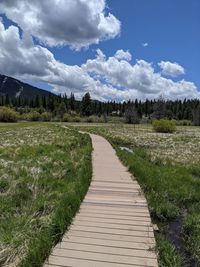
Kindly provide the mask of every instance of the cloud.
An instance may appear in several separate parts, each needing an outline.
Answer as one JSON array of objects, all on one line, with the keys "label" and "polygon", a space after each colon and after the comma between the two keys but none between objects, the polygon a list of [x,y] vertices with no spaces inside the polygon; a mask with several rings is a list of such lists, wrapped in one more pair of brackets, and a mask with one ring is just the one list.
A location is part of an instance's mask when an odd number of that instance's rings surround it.
[{"label": "cloud", "polygon": [[71,91],[75,93],[76,97],[81,97],[84,93],[89,91],[94,99],[98,99],[103,101],[108,100],[115,100],[119,101],[138,98],[139,99],[152,99],[157,97],[161,94],[170,99],[199,98],[200,95],[194,83],[183,80],[175,82],[162,76],[161,73],[156,73],[152,64],[143,60],[139,60],[132,64],[130,63],[131,55],[129,51],[118,50],[113,56],[108,57],[98,48],[96,58],[87,60],[82,66],[75,65],[71,66],[63,63],[56,60],[53,54],[46,48],[39,45],[35,45],[29,35],[24,35],[20,37],[19,29],[15,26],[11,26],[6,29],[0,20],[0,73],[12,76],[24,80],[29,80],[45,82],[52,86],[52,90],[57,93],[65,93],[70,94]]},{"label": "cloud", "polygon": [[185,73],[185,71],[183,67],[177,63],[175,61],[174,63],[167,61],[161,61],[158,65],[162,70],[162,74],[167,76],[176,77],[180,75],[186,74]]},{"label": "cloud", "polygon": [[[183,80],[176,82],[170,79],[165,78],[161,74],[156,72],[152,64],[143,60],[138,60],[133,66],[124,56],[124,60],[115,56],[126,52],[122,50],[117,51],[113,57],[106,58],[102,51],[98,50],[98,54],[95,59],[89,59],[86,63],[81,66],[87,72],[99,79],[104,80],[109,84],[116,88],[120,89],[121,91],[130,93],[134,90],[140,98],[153,98],[157,97],[161,94],[170,99],[177,99],[192,98],[199,97],[200,95],[194,83]],[[104,55],[102,57],[97,56],[100,54]]]},{"label": "cloud", "polygon": [[77,88],[82,89],[88,82],[89,76],[84,74],[82,69],[78,66],[69,66],[58,61],[54,57],[54,56],[48,49],[41,46],[32,44],[29,42],[27,43],[26,37],[20,38],[19,30],[16,26],[11,26],[7,29],[5,29],[3,24],[0,21],[0,71],[5,74],[26,79],[30,79],[42,81],[47,82],[53,85],[65,85],[69,88]]},{"label": "cloud", "polygon": [[125,60],[130,61],[132,58],[132,56],[129,51],[125,51],[121,49],[122,50],[118,50],[115,54],[115,58],[119,59],[120,60],[124,59]]},{"label": "cloud", "polygon": [[122,96],[118,90],[110,85],[103,84],[99,81],[94,80],[91,76],[80,67],[76,65],[72,66],[67,65],[56,60],[53,55],[48,49],[38,45],[34,45],[33,43],[27,42],[25,35],[20,39],[19,29],[15,26],[11,26],[6,30],[2,22],[0,22],[0,73],[18,78],[19,79],[45,82],[52,86],[55,93],[67,93],[74,92],[77,97],[81,97],[84,93],[89,91],[94,99],[98,99],[103,101],[110,98],[116,98],[121,99]]},{"label": "cloud", "polygon": [[150,45],[146,42],[141,44],[143,45],[141,46],[146,47]]},{"label": "cloud", "polygon": [[49,46],[68,45],[77,50],[83,47],[87,47],[92,44],[98,44],[100,41],[114,38],[121,33],[120,32],[121,22],[111,13],[106,14],[106,0],[50,0],[46,1],[36,0],[14,0],[1,0],[0,5],[0,13],[5,13],[8,18],[18,24],[23,31],[27,34],[29,34],[37,38],[41,43]]}]

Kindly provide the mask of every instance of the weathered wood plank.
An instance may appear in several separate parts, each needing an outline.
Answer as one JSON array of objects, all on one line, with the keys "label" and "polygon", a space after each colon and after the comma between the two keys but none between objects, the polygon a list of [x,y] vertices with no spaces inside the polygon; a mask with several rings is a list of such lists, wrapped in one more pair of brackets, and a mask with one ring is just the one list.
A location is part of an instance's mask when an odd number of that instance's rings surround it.
[{"label": "weathered wood plank", "polygon": [[77,250],[79,251],[92,252],[108,254],[116,255],[120,255],[136,257],[140,257],[156,259],[156,256],[154,252],[145,250],[124,248],[120,247],[115,247],[107,246],[105,243],[102,247],[102,245],[90,244],[74,243],[66,242],[62,242],[56,246],[56,248],[61,249]]},{"label": "weathered wood plank", "polygon": [[106,239],[100,238],[82,237],[76,236],[70,235],[72,236],[64,236],[64,237],[61,243],[57,244],[61,246],[63,242],[72,243],[84,244],[97,245],[122,248],[127,248],[131,250],[131,251],[134,249],[139,250],[143,250],[148,251],[153,250],[154,246],[154,244],[141,243],[125,241],[113,240]]}]

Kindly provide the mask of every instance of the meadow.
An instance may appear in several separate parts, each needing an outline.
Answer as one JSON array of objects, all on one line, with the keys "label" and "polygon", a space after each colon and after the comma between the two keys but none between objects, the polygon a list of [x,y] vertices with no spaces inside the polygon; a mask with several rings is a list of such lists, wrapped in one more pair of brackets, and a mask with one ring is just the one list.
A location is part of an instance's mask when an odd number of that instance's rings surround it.
[{"label": "meadow", "polygon": [[38,123],[20,123],[16,124],[1,124],[0,127],[0,229],[0,266],[20,266],[22,267],[41,266],[43,261],[45,260],[54,244],[59,240],[69,225],[81,202],[89,186],[91,177],[91,142],[88,136],[80,134],[76,131],[67,129],[56,124]]},{"label": "meadow", "polygon": [[188,267],[200,266],[200,143],[200,128],[191,126],[178,127],[175,133],[155,133],[150,124],[130,125],[122,123],[68,123],[22,122],[13,124],[4,123],[0,124],[0,230],[0,266],[17,266],[22,267],[41,266],[53,247],[63,235],[77,211],[90,183],[92,169],[91,162],[91,156],[92,148],[89,136],[78,133],[77,129],[102,135],[110,141],[122,162],[126,165],[139,182],[147,199],[153,223],[159,227],[155,232],[156,236],[159,267]]},{"label": "meadow", "polygon": [[156,232],[157,248],[160,267],[167,267],[200,266],[200,166],[200,127],[178,127],[176,132],[172,134],[166,133],[157,133],[153,132],[151,125],[101,124],[89,125],[91,124],[82,124],[81,126],[73,125],[82,130],[102,135],[106,137],[112,144],[116,150],[118,155],[124,164],[128,167],[130,171],[137,179],[143,190],[148,202],[151,215],[153,222],[159,226]]}]

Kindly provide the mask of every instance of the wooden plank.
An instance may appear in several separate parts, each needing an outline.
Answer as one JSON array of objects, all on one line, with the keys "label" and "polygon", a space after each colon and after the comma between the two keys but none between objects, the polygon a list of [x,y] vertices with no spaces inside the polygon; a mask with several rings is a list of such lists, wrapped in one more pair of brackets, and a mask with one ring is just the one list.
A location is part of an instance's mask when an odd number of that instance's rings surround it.
[{"label": "wooden plank", "polygon": [[108,183],[104,182],[94,181],[91,183],[91,186],[105,187],[116,188],[134,189],[135,187],[138,188],[139,188],[138,183],[136,181],[130,184],[123,183],[111,182],[106,182]]},{"label": "wooden plank", "polygon": [[98,185],[100,186],[96,185],[91,185],[90,188],[92,190],[103,190],[101,191],[106,190],[115,191],[130,192],[130,191],[135,192],[137,191],[138,193],[142,191],[141,190],[139,186],[135,185],[130,188],[128,187],[112,186]]},{"label": "wooden plank", "polygon": [[147,205],[147,204],[138,200],[135,200],[131,202],[121,201],[119,201],[115,200],[117,201],[112,200],[114,201],[104,200],[100,200],[84,199],[83,203],[93,204],[97,204],[112,206],[116,206],[118,205],[122,207],[124,206],[125,207],[132,207],[136,206],[141,207],[146,207]]},{"label": "wooden plank", "polygon": [[71,230],[67,233],[66,237],[73,235],[74,236],[84,237],[97,238],[109,240],[115,240],[122,241],[133,242],[149,244],[155,244],[155,240],[153,237],[137,236],[130,236],[122,235],[118,234],[118,235],[110,233],[92,232],[76,230],[69,229]]},{"label": "wooden plank", "polygon": [[[68,235],[64,236],[62,242],[77,243],[82,244],[99,245],[103,246],[127,248],[133,251],[133,249],[151,251],[149,250],[153,250],[154,246],[154,244],[140,243],[129,241],[112,240],[100,238],[85,237],[73,236],[74,235],[66,236]],[[60,243],[58,244],[62,246],[62,243]]]},{"label": "wooden plank", "polygon": [[136,195],[137,196],[130,196],[124,195],[126,196],[116,195],[112,195],[94,194],[88,193],[86,197],[85,196],[85,200],[94,200],[111,201],[122,202],[127,203],[127,202],[131,204],[133,202],[145,203],[146,205],[146,201],[143,198]]},{"label": "wooden plank", "polygon": [[83,205],[81,205],[80,211],[78,214],[81,212],[95,213],[99,213],[106,214],[106,213],[111,214],[116,214],[128,216],[134,216],[137,214],[141,216],[144,216],[149,217],[148,207],[137,208],[131,207],[131,209],[130,210],[128,206],[127,210],[126,208],[114,207],[105,207],[107,208],[100,206],[102,205],[97,206],[93,205],[92,209],[88,210],[88,207]]},{"label": "wooden plank", "polygon": [[79,226],[88,226],[102,228],[109,228],[123,230],[139,231],[146,232],[153,231],[153,228],[149,225],[150,226],[141,225],[137,225],[123,224],[125,223],[119,224],[115,224],[113,221],[112,223],[97,221],[86,221],[74,219],[76,220],[72,223]]},{"label": "wooden plank", "polygon": [[98,228],[94,226],[95,227],[89,226],[81,226],[74,224],[75,225],[71,225],[70,229],[75,230],[88,232],[99,233],[106,233],[118,235],[129,236],[146,237],[154,237],[154,233],[153,235],[152,231],[146,232],[142,231],[126,230],[120,229],[106,228],[102,228],[98,227]]},{"label": "wooden plank", "polygon": [[142,217],[138,215],[138,217],[130,216],[121,215],[103,214],[84,212],[85,213],[81,213],[81,216],[89,219],[92,218],[102,219],[102,218],[114,220],[123,220],[125,224],[128,222],[132,222],[132,221],[136,223],[141,222],[145,222],[149,223],[151,222],[150,218],[143,216],[145,217]]},{"label": "wooden plank", "polygon": [[105,244],[102,246],[103,245],[75,243],[67,242],[62,242],[56,246],[56,248],[61,249],[65,249],[79,251],[91,252],[108,254],[117,255],[129,256],[134,257],[140,257],[156,259],[156,256],[154,252],[152,251],[136,249],[133,250],[133,249],[118,247],[112,247],[108,246]]},{"label": "wooden plank", "polygon": [[102,253],[89,252],[81,251],[67,250],[59,249],[55,248],[52,253],[53,256],[59,256],[65,258],[74,258],[98,261],[106,263],[108,262],[113,263],[117,263],[133,265],[146,266],[156,266],[156,261],[155,259],[147,258],[134,257],[119,255],[117,255]]},{"label": "wooden plank", "polygon": [[102,189],[97,188],[95,189],[89,189],[88,192],[90,194],[101,194],[105,195],[105,194],[113,196],[111,195],[126,195],[130,196],[129,195],[133,196],[138,195],[139,191],[138,189],[129,191],[116,190],[110,189],[106,189],[108,188]]},{"label": "wooden plank", "polygon": [[85,221],[86,222],[91,222],[108,223],[118,225],[125,225],[144,226],[150,227],[152,225],[150,221],[146,222],[147,221],[138,220],[140,221],[131,220],[123,221],[125,220],[115,219],[104,218],[92,217],[85,217],[81,215],[80,216],[76,216],[76,219],[74,220],[81,222]]},{"label": "wooden plank", "polygon": [[[63,267],[101,267],[126,267],[129,265],[121,263],[123,264],[121,264],[109,262],[104,262],[95,260],[83,259],[75,258],[77,259],[72,258],[53,256],[51,256],[49,260],[49,264],[46,266],[53,266],[54,267],[54,263],[56,266]],[[133,264],[130,266],[135,266],[140,267],[137,265],[133,265]],[[146,267],[148,267],[147,265]]]},{"label": "wooden plank", "polygon": [[113,207],[106,207],[106,210],[104,205],[102,208],[102,205],[97,205],[99,204],[93,205],[93,209],[92,210],[88,210],[88,205],[84,203],[82,203],[80,209],[80,210],[85,209],[92,212],[94,210],[98,210],[98,211],[102,210],[106,212],[107,211],[111,211],[112,213],[112,211],[124,213],[138,212],[143,213],[145,212],[149,214],[148,208],[146,207],[119,207],[121,206]]}]

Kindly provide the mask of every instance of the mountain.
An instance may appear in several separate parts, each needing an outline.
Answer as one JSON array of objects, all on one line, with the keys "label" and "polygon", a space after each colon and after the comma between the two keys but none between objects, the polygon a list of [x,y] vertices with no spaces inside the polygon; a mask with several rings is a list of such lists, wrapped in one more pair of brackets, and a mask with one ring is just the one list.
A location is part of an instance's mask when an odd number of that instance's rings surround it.
[{"label": "mountain", "polygon": [[37,96],[48,96],[49,94],[53,95],[55,95],[50,92],[30,85],[26,83],[24,83],[14,78],[0,74],[0,96],[4,96],[8,95],[11,98],[16,98],[20,96],[20,97],[25,98],[33,98]]}]

